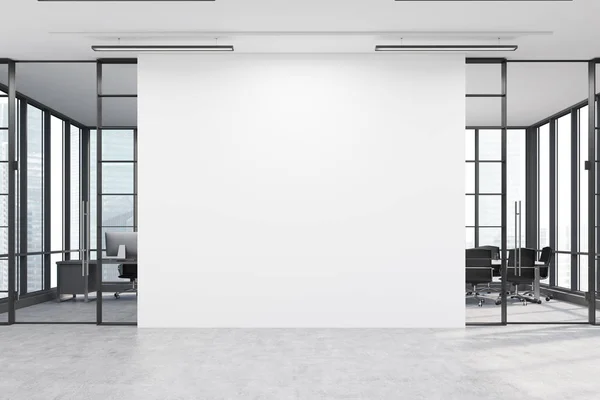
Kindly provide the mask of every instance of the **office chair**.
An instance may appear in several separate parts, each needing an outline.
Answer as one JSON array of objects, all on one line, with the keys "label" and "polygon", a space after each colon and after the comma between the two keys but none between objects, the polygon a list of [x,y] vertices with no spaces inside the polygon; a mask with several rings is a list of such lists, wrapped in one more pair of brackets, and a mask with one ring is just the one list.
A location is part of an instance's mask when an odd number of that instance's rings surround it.
[{"label": "office chair", "polygon": [[[491,251],[491,256],[492,260],[500,260],[500,248],[496,246],[490,245],[478,246],[477,249],[487,250]],[[502,288],[497,286],[492,288],[493,281],[492,283],[488,284],[486,290],[487,294],[494,292],[500,293]],[[493,265],[493,277],[501,277],[501,264]],[[496,284],[499,282],[495,282]]]},{"label": "office chair", "polygon": [[[508,266],[507,273],[507,281],[514,286],[514,292],[511,293],[510,298],[521,301],[523,305],[527,305],[527,302],[533,302],[539,304],[542,302],[539,298],[535,298],[532,291],[520,293],[518,289],[519,285],[533,285],[535,278],[535,272],[536,250],[528,248],[522,248],[518,249],[513,249],[509,250]],[[520,273],[517,260],[520,254]]]},{"label": "office chair", "polygon": [[119,264],[118,267],[119,274],[119,278],[124,279],[129,279],[132,285],[131,287],[123,291],[119,292],[115,292],[114,297],[119,300],[120,294],[125,293],[135,293],[137,296],[137,264]]},{"label": "office chair", "polygon": [[466,292],[466,298],[473,298],[477,300],[479,308],[485,303],[486,297],[478,290],[477,285],[484,284],[490,284],[493,279],[492,251],[487,249],[466,249],[466,269],[465,277],[466,283],[471,285],[471,290]]},{"label": "office chair", "polygon": [[[540,275],[540,280],[548,278],[550,266],[553,256],[553,251],[551,247],[544,247],[541,252],[539,259],[544,265],[539,267]],[[545,300],[549,301],[553,299],[553,295],[540,289],[540,294],[545,294]],[[527,295],[534,296],[533,290],[523,293]]]}]

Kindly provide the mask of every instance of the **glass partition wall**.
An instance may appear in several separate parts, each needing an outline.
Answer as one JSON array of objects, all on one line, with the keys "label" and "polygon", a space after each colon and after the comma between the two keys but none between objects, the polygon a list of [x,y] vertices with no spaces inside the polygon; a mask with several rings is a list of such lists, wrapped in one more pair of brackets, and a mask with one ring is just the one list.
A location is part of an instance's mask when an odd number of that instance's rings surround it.
[{"label": "glass partition wall", "polygon": [[[466,248],[471,249],[487,246],[493,246],[499,249],[503,248],[503,237],[507,234],[503,229],[503,204],[506,200],[504,193],[504,168],[506,156],[502,143],[505,139],[506,131],[503,127],[503,119],[505,104],[505,63],[472,60],[466,64],[466,95],[465,174],[466,195],[465,204]],[[503,320],[502,315],[505,305],[497,303],[502,291],[501,266],[501,258],[499,253],[493,270],[489,272],[489,281],[483,282],[473,268],[466,270],[466,324],[500,324]]]},{"label": "glass partition wall", "polygon": [[[95,132],[96,140],[92,147],[92,151],[97,158],[91,163],[96,166],[96,170],[90,172],[93,177],[95,172],[96,203],[91,212],[96,214],[95,225],[96,234],[92,236],[92,242],[106,249],[105,235],[109,232],[137,232],[137,66],[135,61],[114,62],[102,62],[98,64],[99,90],[97,94],[98,114],[98,124]],[[131,265],[119,266],[104,258],[107,252],[102,252],[98,260],[100,289],[98,295],[101,299],[98,308],[99,321],[108,324],[135,324],[137,320],[137,284],[135,280],[119,273],[119,269],[129,269]]]},{"label": "glass partition wall", "polygon": [[[515,301],[509,309],[508,322],[564,323],[588,323],[588,309],[585,302],[577,302],[575,297],[564,297],[568,293],[578,292],[579,259],[578,254],[578,225],[583,226],[578,214],[580,198],[580,177],[588,175],[579,169],[580,148],[587,149],[587,135],[581,139],[579,129],[580,110],[588,96],[588,62],[559,63],[547,62],[518,63],[508,63],[509,94],[508,99],[508,123],[528,126],[528,151],[532,156],[529,164],[531,177],[529,197],[532,214],[524,216],[529,230],[527,247],[536,250],[536,260],[540,260],[542,248],[550,247],[554,255],[547,265],[538,265],[541,285],[539,294],[535,296],[542,304]],[[530,290],[526,282],[516,287],[522,291]],[[521,304],[530,304],[526,308]]]},{"label": "glass partition wall", "polygon": [[[134,101],[134,106],[119,104],[119,90],[137,88],[135,61],[112,61],[103,88],[108,88],[107,97],[109,104],[103,111],[103,119],[111,124],[97,130],[99,102],[104,100],[97,90],[103,63],[93,62],[45,63],[10,62],[14,71],[10,75],[8,64],[0,64],[0,147],[0,172],[4,178],[0,182],[0,241],[4,247],[0,257],[0,323],[116,323],[135,324],[137,320],[137,293],[125,293],[116,298],[115,293],[124,292],[133,285],[129,280],[120,279],[117,265],[102,265],[97,259],[97,239],[99,230],[102,238],[107,231],[137,231],[136,177],[137,173],[137,124],[135,91],[121,97]],[[9,85],[14,92],[15,104],[14,144],[9,147]],[[9,191],[10,165],[14,166],[14,189]],[[14,256],[9,255],[10,231],[14,234]],[[11,199],[15,202],[12,229],[9,214]],[[13,165],[9,161],[9,150],[14,148]],[[10,289],[11,273],[16,287]],[[98,214],[104,215],[99,225],[96,218]]]},{"label": "glass partition wall", "polygon": [[[499,247],[504,264],[500,271],[495,271],[492,283],[478,284],[481,297],[487,297],[485,302],[466,300],[466,324],[513,323],[559,323],[563,324],[596,323],[596,302],[591,300],[597,294],[598,280],[595,255],[599,244],[597,234],[597,189],[590,193],[589,188],[598,186],[597,162],[592,164],[587,161],[597,157],[597,96],[600,86],[596,81],[597,67],[595,62],[543,62],[507,61],[502,72],[503,60],[474,60],[467,64],[467,118],[465,162],[466,200],[466,249],[487,246]],[[538,271],[539,291],[507,256],[516,248],[523,248],[518,254],[532,254]],[[541,260],[544,247],[551,248],[553,256],[549,261]],[[524,297],[534,297],[537,301],[522,301]],[[506,294],[506,301],[499,301],[502,294]],[[593,107],[588,107],[591,98]]]},{"label": "glass partition wall", "polygon": [[[8,255],[9,246],[8,245],[8,201],[9,185],[8,178],[9,174],[8,151],[9,125],[9,116],[8,75],[8,63],[0,63],[0,82],[7,83],[0,87],[0,253]],[[9,321],[8,305],[9,289],[9,269],[8,256],[0,258],[0,324],[7,324]]]},{"label": "glass partition wall", "polygon": [[[137,231],[137,93],[135,60],[103,61],[64,64],[0,61],[0,313],[0,323],[81,323],[136,324],[138,294],[126,291],[134,286],[130,279],[122,279],[117,265],[108,263],[104,252],[106,232]],[[500,247],[500,260],[495,261],[493,280],[479,289],[486,303],[466,299],[467,324],[546,323],[596,323],[597,274],[596,257],[600,239],[597,233],[598,180],[597,145],[598,84],[596,62],[566,63],[525,62],[483,59],[467,61],[465,156],[465,248],[487,246]],[[537,259],[545,246],[555,252],[540,280],[542,304],[512,300],[515,288],[509,276],[508,251],[518,246],[535,250]],[[68,285],[82,285],[88,279],[87,297]],[[515,203],[521,203],[519,217],[515,219]],[[529,285],[518,284],[519,292],[530,290]],[[79,282],[72,283],[73,273],[79,274]]]},{"label": "glass partition wall", "polygon": [[[78,221],[77,211],[70,208],[71,203],[80,201],[81,193],[70,190],[81,188],[82,173],[71,174],[71,156],[81,152],[82,140],[72,140],[74,136],[83,134],[91,110],[86,107],[85,98],[95,86],[94,63],[16,63],[15,78],[18,102],[17,157],[18,170],[16,184],[18,285],[15,318],[15,323],[95,323],[95,310],[90,302],[94,300],[82,287],[83,282],[89,283],[78,261],[79,246],[70,249],[71,233],[71,217]],[[74,98],[82,99],[76,103],[72,102]],[[74,164],[81,166],[79,159]]]}]

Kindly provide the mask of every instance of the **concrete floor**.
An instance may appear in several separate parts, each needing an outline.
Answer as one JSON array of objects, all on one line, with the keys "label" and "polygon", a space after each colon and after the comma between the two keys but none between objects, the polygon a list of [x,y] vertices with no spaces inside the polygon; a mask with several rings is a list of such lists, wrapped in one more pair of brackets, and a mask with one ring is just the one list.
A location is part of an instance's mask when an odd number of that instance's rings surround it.
[{"label": "concrete floor", "polygon": [[[525,307],[521,302],[509,301],[507,310],[508,322],[533,322],[537,323],[544,322],[561,323],[588,322],[588,311],[587,307],[552,299],[549,303],[545,301],[541,304],[528,303]],[[496,306],[493,300],[486,300],[486,302],[482,307],[478,307],[476,303],[471,299],[466,301],[466,321],[469,323],[479,323],[500,322],[501,316],[501,305]],[[600,318],[600,310],[597,314],[597,318]]]},{"label": "concrete floor", "polygon": [[[16,310],[16,322],[96,322],[96,301],[84,302],[81,295],[75,300],[64,301],[59,303],[55,301],[50,301],[27,307]],[[108,293],[103,296],[103,321],[108,322],[137,322],[137,298],[135,294],[122,294],[120,299],[115,299],[113,293]]]},{"label": "concrete floor", "polygon": [[[563,322],[567,323],[574,322],[588,322],[588,309],[584,307],[556,300],[539,304],[531,304],[524,306],[517,302],[510,302],[508,308],[508,322]],[[81,300],[58,303],[52,301],[17,310],[15,319],[19,322],[96,322],[96,301],[85,303]],[[137,298],[131,294],[124,294],[117,301],[111,293],[104,296],[103,309],[103,320],[107,322],[137,322]],[[478,307],[474,301],[466,300],[466,322],[473,323],[500,322],[500,306],[496,306],[492,300],[488,301],[483,307]],[[3,312],[0,316],[0,322],[7,322],[7,314]],[[600,310],[597,318],[600,322]]]},{"label": "concrete floor", "polygon": [[148,330],[131,327],[114,327],[47,325],[17,325],[0,328],[0,369],[0,398],[4,400],[66,400],[125,399],[132,400],[277,399],[388,399],[467,400],[516,398],[532,400],[595,399],[600,389],[598,378],[598,360],[600,356],[600,328],[584,326],[532,326],[478,327],[456,330],[293,330]]}]

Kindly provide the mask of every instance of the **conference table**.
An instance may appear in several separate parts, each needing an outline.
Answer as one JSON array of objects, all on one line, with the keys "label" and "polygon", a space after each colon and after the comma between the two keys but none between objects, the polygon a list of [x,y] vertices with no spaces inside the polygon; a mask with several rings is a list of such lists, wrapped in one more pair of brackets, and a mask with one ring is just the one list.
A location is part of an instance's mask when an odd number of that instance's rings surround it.
[{"label": "conference table", "polygon": [[[540,283],[541,279],[540,274],[540,268],[546,265],[542,262],[536,261],[534,264],[535,271],[534,278],[533,286],[534,298],[536,299],[540,299]],[[499,266],[502,264],[502,260],[497,259],[499,260],[492,260],[492,265],[495,266]],[[520,268],[532,268],[530,267],[523,267],[523,266]],[[516,268],[512,266],[511,266],[510,268]]]}]

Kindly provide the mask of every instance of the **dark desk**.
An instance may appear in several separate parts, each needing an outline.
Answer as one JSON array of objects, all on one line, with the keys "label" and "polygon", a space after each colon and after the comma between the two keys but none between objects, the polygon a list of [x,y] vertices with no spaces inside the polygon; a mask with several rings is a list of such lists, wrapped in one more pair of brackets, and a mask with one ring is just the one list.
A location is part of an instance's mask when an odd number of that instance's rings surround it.
[{"label": "dark desk", "polygon": [[[86,302],[88,298],[89,293],[97,291],[99,286],[96,278],[97,272],[97,260],[89,260],[89,273],[86,278],[83,273],[82,260],[70,260],[68,261],[57,261],[57,289],[58,301],[61,301],[61,295],[72,295],[72,298],[76,298],[76,295],[83,295]],[[137,260],[117,259],[106,259],[102,260],[102,265],[113,264],[137,264]]]}]

